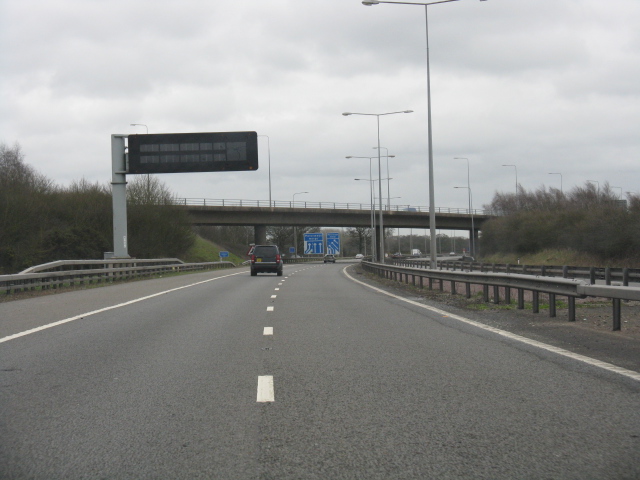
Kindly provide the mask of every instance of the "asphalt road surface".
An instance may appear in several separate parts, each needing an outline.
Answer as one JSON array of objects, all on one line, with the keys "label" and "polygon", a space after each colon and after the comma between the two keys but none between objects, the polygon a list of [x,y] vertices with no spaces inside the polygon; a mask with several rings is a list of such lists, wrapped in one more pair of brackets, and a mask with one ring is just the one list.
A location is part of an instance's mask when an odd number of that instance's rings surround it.
[{"label": "asphalt road surface", "polygon": [[153,478],[286,479],[476,479],[640,479],[640,374],[603,365],[465,322],[463,318],[387,295],[361,284],[345,264],[286,265],[284,276],[266,275],[251,277],[247,268],[142,281],[0,304],[0,478],[59,479],[89,478],[138,479]]}]

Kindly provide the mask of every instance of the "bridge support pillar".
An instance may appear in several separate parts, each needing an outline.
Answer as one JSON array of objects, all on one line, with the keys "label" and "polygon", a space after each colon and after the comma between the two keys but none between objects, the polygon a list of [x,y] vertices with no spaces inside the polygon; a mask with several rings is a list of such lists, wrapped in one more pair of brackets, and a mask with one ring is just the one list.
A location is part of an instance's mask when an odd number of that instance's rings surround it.
[{"label": "bridge support pillar", "polygon": [[256,245],[262,245],[266,244],[267,240],[266,235],[266,226],[264,225],[255,225],[254,228],[254,241]]}]

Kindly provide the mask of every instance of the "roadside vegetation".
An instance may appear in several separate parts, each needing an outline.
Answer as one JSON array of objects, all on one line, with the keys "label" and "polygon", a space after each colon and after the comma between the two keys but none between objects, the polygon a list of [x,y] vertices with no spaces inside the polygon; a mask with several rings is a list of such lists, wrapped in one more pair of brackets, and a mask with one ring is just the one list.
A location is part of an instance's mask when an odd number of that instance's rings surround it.
[{"label": "roadside vegetation", "polygon": [[483,208],[498,216],[484,223],[480,243],[481,260],[488,263],[510,263],[539,264],[589,266],[613,266],[632,267],[640,265],[640,198],[628,192],[625,201],[606,182],[601,189],[588,182],[584,187],[576,187],[567,194],[553,188],[548,190],[544,187],[531,192],[520,188],[517,196],[513,194],[496,193],[492,202]]},{"label": "roadside vegetation", "polygon": [[[56,260],[87,259],[102,259],[105,252],[112,250],[112,205],[110,184],[92,183],[82,179],[73,182],[68,186],[59,186],[27,164],[23,153],[18,144],[11,147],[0,143],[0,274],[16,273],[28,267]],[[194,243],[194,235],[182,212],[172,207],[174,197],[157,178],[150,176],[136,176],[128,183],[128,214],[129,252],[132,257],[143,258],[182,257]]]}]

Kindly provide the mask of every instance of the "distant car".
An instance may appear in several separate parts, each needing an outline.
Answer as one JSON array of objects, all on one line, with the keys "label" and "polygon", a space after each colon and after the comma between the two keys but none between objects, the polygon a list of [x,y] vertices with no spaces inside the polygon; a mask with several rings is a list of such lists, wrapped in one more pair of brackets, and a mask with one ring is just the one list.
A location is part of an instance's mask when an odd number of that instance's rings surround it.
[{"label": "distant car", "polygon": [[449,256],[456,256],[456,253],[455,252],[451,252],[450,251]]},{"label": "distant car", "polygon": [[390,256],[393,258],[402,258],[403,255],[399,252],[397,252]]},{"label": "distant car", "polygon": [[360,254],[356,254],[355,257],[357,259],[363,259],[364,257],[364,255],[359,253]]},{"label": "distant car", "polygon": [[328,254],[324,256],[324,263],[335,263],[336,261],[335,256],[331,254]]},{"label": "distant car", "polygon": [[253,249],[251,255],[251,268],[250,266],[251,276],[255,276],[259,273],[275,273],[279,276],[283,276],[283,264],[282,257],[277,246],[275,245],[256,245]]},{"label": "distant car", "polygon": [[474,257],[466,255],[463,256],[459,259],[464,262],[475,262],[475,261]]}]

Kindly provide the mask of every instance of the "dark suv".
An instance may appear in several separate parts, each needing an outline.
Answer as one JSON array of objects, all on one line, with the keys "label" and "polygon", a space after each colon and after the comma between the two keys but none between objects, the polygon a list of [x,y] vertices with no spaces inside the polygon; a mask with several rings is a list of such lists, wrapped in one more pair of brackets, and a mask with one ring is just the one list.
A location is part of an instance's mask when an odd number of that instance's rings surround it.
[{"label": "dark suv", "polygon": [[251,265],[250,270],[252,276],[256,276],[258,272],[264,272],[277,273],[278,276],[282,276],[283,272],[283,266],[282,259],[277,246],[275,245],[256,245],[253,249],[251,256]]},{"label": "dark suv", "polygon": [[336,261],[335,256],[331,254],[328,254],[324,256],[324,263],[335,263]]}]

